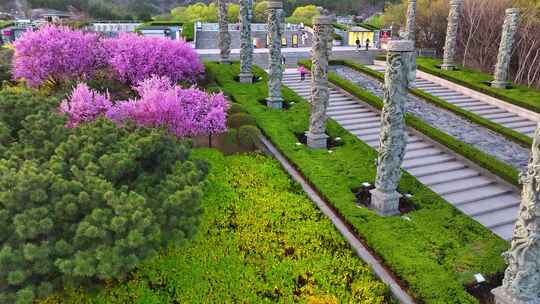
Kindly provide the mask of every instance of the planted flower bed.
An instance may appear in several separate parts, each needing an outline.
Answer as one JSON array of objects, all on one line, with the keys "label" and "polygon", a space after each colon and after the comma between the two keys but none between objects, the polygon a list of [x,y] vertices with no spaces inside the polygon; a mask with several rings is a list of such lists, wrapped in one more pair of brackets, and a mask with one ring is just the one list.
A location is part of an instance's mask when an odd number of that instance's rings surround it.
[{"label": "planted flower bed", "polygon": [[309,104],[288,89],[282,90],[286,101],[295,103],[287,111],[273,110],[260,105],[258,101],[267,96],[267,75],[259,69],[255,72],[265,80],[253,85],[238,84],[233,78],[239,73],[239,65],[225,66],[213,63],[206,63],[207,75],[217,81],[227,95],[240,104],[257,119],[258,126],[335,208],[357,231],[364,241],[407,286],[412,295],[426,303],[477,303],[476,299],[466,292],[464,284],[473,282],[474,273],[481,273],[489,277],[504,270],[504,262],[500,255],[508,246],[505,242],[480,225],[457,210],[410,175],[404,174],[399,187],[400,192],[413,194],[413,203],[418,209],[407,214],[411,221],[398,217],[380,217],[367,209],[356,207],[356,197],[351,189],[356,189],[364,182],[373,182],[376,174],[376,151],[357,139],[333,121],[329,122],[327,132],[333,138],[340,137],[344,144],[333,149],[333,154],[323,150],[311,150],[302,145],[297,145],[296,134],[307,131],[309,115]]},{"label": "planted flower bed", "polygon": [[374,278],[370,270],[354,255],[346,242],[329,221],[306,196],[300,187],[289,178],[276,161],[262,156],[235,156],[225,157],[215,150],[194,150],[193,157],[209,163],[211,170],[202,205],[204,211],[199,232],[194,239],[179,247],[171,247],[165,250],[157,257],[141,265],[126,282],[110,286],[94,295],[74,291],[64,296],[51,297],[46,303],[133,303],[139,301],[148,301],[154,303],[226,303],[235,302],[258,303],[290,303],[297,302],[320,303],[391,303],[387,286]]}]

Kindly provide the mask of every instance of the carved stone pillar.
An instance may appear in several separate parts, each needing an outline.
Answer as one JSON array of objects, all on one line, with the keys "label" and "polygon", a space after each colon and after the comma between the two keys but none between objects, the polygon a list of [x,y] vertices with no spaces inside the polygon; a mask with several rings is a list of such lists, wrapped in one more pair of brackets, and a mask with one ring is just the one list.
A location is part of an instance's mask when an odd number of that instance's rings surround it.
[{"label": "carved stone pillar", "polygon": [[253,47],[251,31],[251,25],[253,14],[253,0],[240,0],[240,8],[241,30],[241,40],[240,63],[240,73],[239,77],[241,83],[252,83],[253,79],[252,69],[253,59]]},{"label": "carved stone pillar", "polygon": [[227,18],[228,16],[228,9],[227,0],[218,0],[218,5],[219,31],[218,42],[220,50],[220,63],[231,63],[230,57],[231,49],[230,51],[231,40],[231,36],[229,32],[229,26]]},{"label": "carved stone pillar", "polygon": [[448,70],[455,70],[455,62],[454,64],[456,49],[458,28],[461,9],[462,4],[463,0],[450,0],[450,9],[448,19],[447,30],[444,50],[443,63],[441,66],[441,69]]},{"label": "carved stone pillar", "polygon": [[508,84],[508,72],[512,51],[512,47],[514,43],[514,38],[518,28],[519,18],[519,9],[515,8],[510,8],[506,10],[506,17],[503,26],[503,30],[498,54],[497,63],[495,67],[494,80],[491,85],[496,88],[506,88]]},{"label": "carved stone pillar", "polygon": [[384,104],[381,116],[380,142],[379,149],[377,173],[375,184],[375,189],[371,190],[372,197],[371,202],[373,209],[381,215],[394,215],[399,214],[399,201],[400,195],[397,191],[398,186],[401,175],[401,166],[403,161],[407,139],[405,120],[406,103],[410,78],[409,70],[410,68],[410,53],[414,51],[414,42],[407,40],[394,40],[388,42],[387,49],[388,53],[386,66],[384,90]]},{"label": "carved stone pillar", "polygon": [[[402,38],[406,40],[411,40],[415,44],[416,14],[416,0],[409,0],[408,3],[407,18],[405,30],[403,33]],[[416,87],[416,52],[413,52],[407,55],[412,57],[408,59],[411,63],[409,73],[410,74],[409,79],[413,80],[409,83],[409,87],[413,88]],[[402,55],[406,56],[405,54]]]},{"label": "carved stone pillar", "polygon": [[314,33],[314,39],[312,49],[312,72],[311,95],[311,105],[310,126],[309,130],[306,134],[307,138],[307,145],[311,148],[327,149],[327,139],[329,137],[325,134],[327,117],[326,112],[329,102],[328,71],[329,63],[329,59],[332,48],[333,33],[332,18],[326,15],[322,15],[313,19]]},{"label": "carved stone pillar", "polygon": [[268,16],[269,53],[269,69],[268,92],[267,106],[273,108],[282,108],[283,99],[281,93],[281,87],[283,75],[283,67],[281,63],[282,59],[281,49],[282,29],[282,18],[283,5],[281,0],[270,0],[268,4],[267,12]]},{"label": "carved stone pillar", "polygon": [[503,254],[508,265],[503,282],[502,286],[493,290],[496,304],[536,304],[540,303],[540,187],[540,124],[538,124],[533,139],[532,149],[526,174],[521,176],[521,182],[523,186],[518,218],[516,222],[511,243],[511,248]]}]

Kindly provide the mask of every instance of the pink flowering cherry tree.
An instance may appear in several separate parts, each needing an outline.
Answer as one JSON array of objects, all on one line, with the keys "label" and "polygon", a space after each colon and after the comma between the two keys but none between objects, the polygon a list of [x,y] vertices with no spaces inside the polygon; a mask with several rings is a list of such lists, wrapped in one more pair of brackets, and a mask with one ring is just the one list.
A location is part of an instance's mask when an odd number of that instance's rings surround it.
[{"label": "pink flowering cherry tree", "polygon": [[197,54],[187,42],[183,41],[177,41],[168,39],[152,37],[145,37],[134,34],[122,34],[117,38],[105,39],[104,44],[110,55],[108,62],[109,65],[118,78],[122,81],[129,84],[136,84],[154,75],[162,76],[166,76],[175,83],[182,81],[193,83],[203,74],[204,68],[199,59]]},{"label": "pink flowering cherry tree", "polygon": [[95,73],[106,65],[106,51],[97,35],[74,30],[67,27],[47,25],[36,31],[28,31],[15,41],[14,70],[14,79],[25,79],[30,86],[37,87],[49,80],[57,81],[70,80],[84,80],[93,77]]},{"label": "pink flowering cherry tree", "polygon": [[229,105],[223,94],[209,94],[194,87],[185,89],[173,84],[167,76],[154,76],[138,83],[133,89],[139,94],[140,98],[124,101],[120,101],[113,105],[108,96],[101,94],[90,89],[84,84],[79,84],[74,90],[71,96],[61,104],[60,111],[66,114],[69,118],[68,127],[76,127],[81,123],[95,120],[99,115],[104,115],[119,125],[123,125],[126,121],[132,121],[138,126],[150,128],[164,128],[179,138],[222,133],[226,131],[226,115]]},{"label": "pink flowering cherry tree", "polygon": [[60,112],[68,115],[69,120],[65,127],[73,128],[84,122],[91,122],[95,120],[100,116],[104,115],[109,111],[113,104],[111,102],[109,94],[102,94],[89,88],[87,84],[83,83],[79,83],[74,89],[69,98],[61,102],[60,107]]}]

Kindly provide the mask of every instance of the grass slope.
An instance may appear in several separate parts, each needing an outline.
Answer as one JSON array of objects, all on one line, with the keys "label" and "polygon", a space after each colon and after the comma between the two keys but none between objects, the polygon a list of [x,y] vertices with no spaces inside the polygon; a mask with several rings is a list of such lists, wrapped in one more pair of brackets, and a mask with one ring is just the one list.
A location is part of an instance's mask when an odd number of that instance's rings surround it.
[{"label": "grass slope", "polygon": [[327,133],[333,137],[340,136],[345,144],[334,149],[332,153],[319,150],[312,150],[296,145],[297,139],[295,134],[307,131],[309,115],[309,104],[285,87],[283,93],[287,103],[294,101],[294,105],[286,111],[269,109],[260,103],[267,95],[266,73],[257,68],[255,73],[264,77],[263,81],[253,84],[240,84],[233,79],[239,72],[238,64],[228,66],[207,62],[206,67],[208,78],[216,81],[231,98],[244,106],[247,111],[256,118],[259,126],[272,141],[296,166],[334,207],[359,233],[367,244],[408,286],[411,293],[425,303],[478,303],[464,289],[463,284],[472,282],[474,273],[482,273],[488,277],[504,270],[504,262],[500,254],[508,247],[506,243],[479,224],[463,214],[408,174],[404,174],[399,186],[401,193],[412,193],[418,210],[409,214],[411,221],[396,217],[380,217],[367,209],[355,207],[355,198],[350,189],[365,181],[373,182],[376,174],[376,152],[330,119]]},{"label": "grass slope", "polygon": [[[278,303],[306,302],[313,303],[392,303],[386,286],[372,275],[371,270],[354,255],[346,242],[329,221],[304,194],[300,186],[292,181],[274,160],[261,156],[236,156],[226,157],[214,150],[194,150],[193,157],[210,163],[211,172],[203,203],[204,212],[199,233],[182,248],[170,248],[157,257],[147,262],[125,282],[118,285],[111,284],[103,291],[91,296],[81,292],[72,291],[64,301],[68,303]],[[53,297],[41,303],[59,303],[62,299]]]}]

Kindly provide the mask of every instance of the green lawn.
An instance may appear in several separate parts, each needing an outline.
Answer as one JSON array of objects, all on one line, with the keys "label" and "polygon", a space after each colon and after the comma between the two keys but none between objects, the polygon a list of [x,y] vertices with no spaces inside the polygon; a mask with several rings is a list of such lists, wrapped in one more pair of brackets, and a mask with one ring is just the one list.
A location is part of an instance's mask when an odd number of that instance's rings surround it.
[{"label": "green lawn", "polygon": [[376,172],[376,152],[333,121],[329,121],[328,132],[331,137],[342,137],[344,145],[333,149],[333,153],[308,149],[297,145],[296,133],[302,133],[307,130],[309,115],[309,104],[288,89],[283,90],[287,105],[296,102],[287,110],[271,110],[261,104],[267,94],[266,74],[258,68],[256,73],[266,78],[255,84],[240,84],[233,79],[239,72],[239,65],[226,66],[208,62],[206,66],[209,79],[215,80],[232,99],[240,104],[257,119],[258,126],[349,223],[357,230],[365,242],[408,286],[411,293],[425,303],[477,303],[476,299],[468,294],[463,285],[473,281],[473,274],[481,273],[488,277],[503,271],[505,267],[501,254],[509,245],[485,228],[460,212],[408,174],[404,174],[400,184],[400,192],[413,194],[417,210],[409,214],[411,221],[398,217],[381,217],[366,209],[356,207],[352,188],[365,181],[373,182]]},{"label": "green lawn", "polygon": [[292,181],[274,160],[262,156],[250,155],[225,157],[216,150],[194,150],[193,157],[210,163],[211,171],[203,202],[204,213],[199,231],[194,239],[186,243],[183,247],[164,250],[159,256],[145,263],[124,282],[119,284],[112,282],[103,290],[90,294],[80,291],[70,291],[64,296],[51,297],[40,303],[146,303],[290,303],[295,302],[318,303],[393,303],[386,285],[374,278],[370,269],[353,254],[347,243],[328,220],[305,195],[300,186]]},{"label": "green lawn", "polygon": [[417,66],[419,70],[438,76],[494,97],[525,108],[540,113],[540,91],[521,85],[515,85],[510,89],[499,89],[491,87],[485,83],[493,80],[492,76],[481,72],[460,66],[458,71],[450,71],[442,70],[436,66],[441,65],[441,60],[427,57],[419,57],[417,60]]}]

